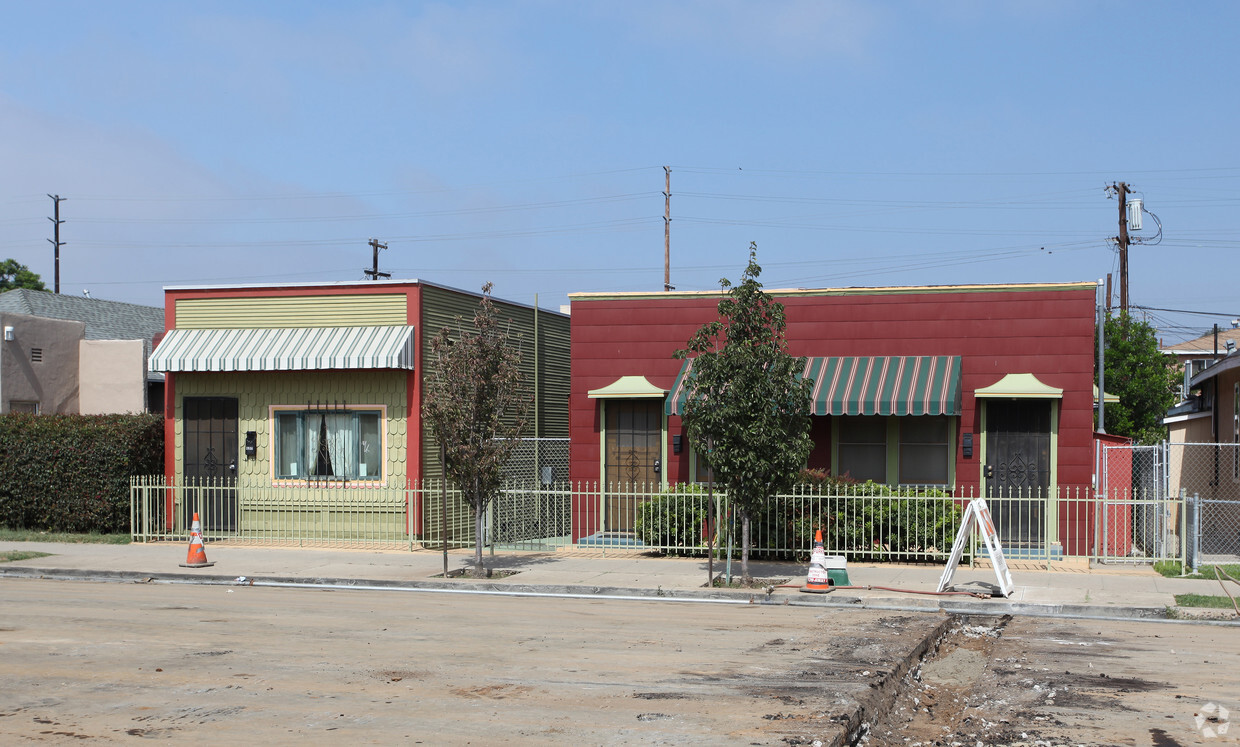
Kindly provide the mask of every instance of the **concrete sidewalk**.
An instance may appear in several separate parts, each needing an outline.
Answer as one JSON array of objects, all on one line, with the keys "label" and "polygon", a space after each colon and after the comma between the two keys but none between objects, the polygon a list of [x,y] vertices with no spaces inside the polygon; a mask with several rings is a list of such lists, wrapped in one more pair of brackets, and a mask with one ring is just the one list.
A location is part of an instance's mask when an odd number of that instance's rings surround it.
[{"label": "concrete sidewalk", "polygon": [[[1222,594],[1216,582],[1165,578],[1144,566],[1089,568],[1064,564],[1048,571],[1044,564],[1009,562],[1016,589],[1009,599],[966,596],[933,596],[944,568],[938,565],[848,564],[850,586],[875,588],[839,588],[828,594],[800,594],[807,569],[805,564],[753,562],[750,569],[756,578],[786,580],[786,584],[758,590],[706,589],[706,559],[665,558],[643,554],[616,552],[505,553],[485,556],[486,565],[498,572],[493,579],[442,578],[443,558],[441,552],[417,551],[236,546],[222,543],[207,544],[207,556],[214,566],[200,569],[181,568],[187,549],[181,542],[125,545],[0,542],[0,551],[46,552],[49,556],[0,564],[0,577],[42,577],[222,584],[236,583],[240,577],[261,585],[314,584],[432,590],[473,590],[497,593],[595,595],[748,601],[767,603],[982,613],[1128,618],[1162,618],[1175,603],[1174,596],[1181,593]],[[998,587],[994,572],[990,568],[957,568],[951,588],[988,594]],[[454,550],[448,554],[448,569],[453,573],[472,565],[472,551]],[[727,565],[716,560],[715,574],[724,574]],[[732,572],[739,576],[739,562],[733,561]]]}]

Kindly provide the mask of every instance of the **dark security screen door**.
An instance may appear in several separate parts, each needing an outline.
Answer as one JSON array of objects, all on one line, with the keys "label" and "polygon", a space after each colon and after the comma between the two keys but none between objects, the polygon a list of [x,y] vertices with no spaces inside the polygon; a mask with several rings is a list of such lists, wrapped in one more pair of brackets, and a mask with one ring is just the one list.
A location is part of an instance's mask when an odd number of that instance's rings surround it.
[{"label": "dark security screen door", "polygon": [[987,401],[986,450],[986,494],[1001,542],[1006,546],[1040,546],[1044,541],[1045,502],[1048,496],[1050,473],[1051,402],[1044,400],[995,400]]},{"label": "dark security screen door", "polygon": [[238,399],[224,397],[185,397],[183,401],[184,474],[189,487],[203,486],[202,491],[187,491],[186,495],[191,504],[186,509],[186,523],[192,522],[192,512],[199,511],[203,531],[235,531],[237,519],[236,479],[238,451]]},{"label": "dark security screen door", "polygon": [[622,493],[657,491],[660,477],[655,468],[660,452],[662,401],[653,399],[611,400],[606,403],[606,488],[608,495],[606,529],[613,531],[633,531],[637,499]]}]

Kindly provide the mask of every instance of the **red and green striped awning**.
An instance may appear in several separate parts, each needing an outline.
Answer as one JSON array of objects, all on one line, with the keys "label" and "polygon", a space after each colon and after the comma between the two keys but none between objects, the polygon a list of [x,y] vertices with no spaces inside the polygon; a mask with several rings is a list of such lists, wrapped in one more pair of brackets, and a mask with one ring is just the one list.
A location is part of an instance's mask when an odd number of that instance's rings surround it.
[{"label": "red and green striped awning", "polygon": [[[959,415],[961,395],[961,358],[957,356],[848,356],[844,357],[806,357],[802,376],[813,380],[811,415]],[[668,415],[680,415],[692,388],[692,360],[686,360],[671,389],[665,409]]]}]

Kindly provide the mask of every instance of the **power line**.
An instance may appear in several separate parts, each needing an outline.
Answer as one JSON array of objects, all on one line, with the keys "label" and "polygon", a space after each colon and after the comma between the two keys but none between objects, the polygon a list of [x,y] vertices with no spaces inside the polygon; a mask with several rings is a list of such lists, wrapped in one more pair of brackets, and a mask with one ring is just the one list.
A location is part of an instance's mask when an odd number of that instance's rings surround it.
[{"label": "power line", "polygon": [[1133,305],[1131,308],[1139,309],[1149,311],[1159,311],[1169,313],[1176,313],[1205,316],[1220,317],[1240,317],[1240,312],[1211,312],[1190,310],[1178,309],[1171,309],[1143,306]]},{"label": "power line", "polygon": [[341,199],[348,198],[408,195],[412,196],[484,189],[521,184],[544,183],[579,178],[646,171],[659,167],[643,166],[628,168],[564,174],[532,178],[497,181],[451,187],[417,190],[392,189],[357,192],[313,192],[266,195],[257,194],[225,196],[193,196],[179,197],[163,195],[159,196],[133,196],[93,195],[75,196],[75,200],[97,202],[243,202],[318,199]]},{"label": "power line", "polygon": [[[742,167],[700,167],[678,166],[679,170],[691,173],[716,173],[804,176],[873,176],[880,177],[903,176],[956,177],[974,177],[983,176],[1006,177],[1073,176],[1092,176],[1104,173],[1114,173],[1114,170],[1102,169],[1087,171],[994,172],[982,171],[939,172],[929,171],[864,171],[842,170],[790,170],[746,169]],[[1129,171],[1135,174],[1187,174],[1200,175],[1223,172],[1234,172],[1235,176],[1240,177],[1240,166],[1235,167],[1218,167]]]}]

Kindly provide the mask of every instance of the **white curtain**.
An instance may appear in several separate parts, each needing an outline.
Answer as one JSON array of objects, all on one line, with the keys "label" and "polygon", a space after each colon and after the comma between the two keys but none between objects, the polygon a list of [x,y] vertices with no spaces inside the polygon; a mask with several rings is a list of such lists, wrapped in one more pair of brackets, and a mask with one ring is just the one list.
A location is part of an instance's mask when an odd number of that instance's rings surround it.
[{"label": "white curtain", "polygon": [[358,446],[353,413],[333,414],[326,415],[327,423],[328,445],[332,463],[334,476],[356,479],[358,472]]},{"label": "white curtain", "polygon": [[[304,474],[313,479],[357,479],[359,475],[359,453],[358,429],[355,423],[356,414],[352,412],[308,412],[304,414],[303,431],[304,457],[305,461]],[[373,475],[379,464],[368,465],[368,470]]]}]

